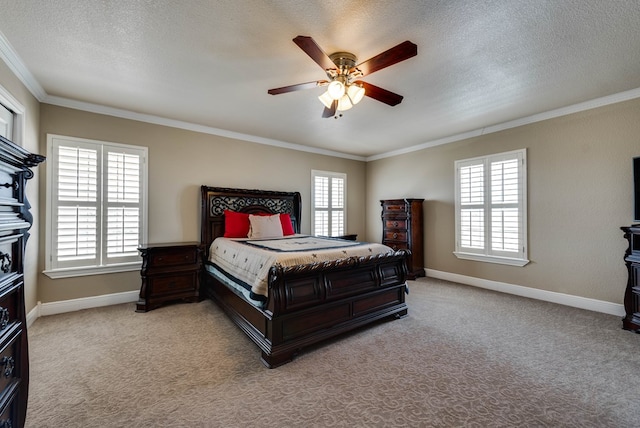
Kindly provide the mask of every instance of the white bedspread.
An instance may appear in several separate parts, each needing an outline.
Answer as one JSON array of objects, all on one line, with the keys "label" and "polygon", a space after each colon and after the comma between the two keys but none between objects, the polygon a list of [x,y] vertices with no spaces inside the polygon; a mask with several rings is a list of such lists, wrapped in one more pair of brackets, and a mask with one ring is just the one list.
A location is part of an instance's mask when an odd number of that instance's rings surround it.
[{"label": "white bedspread", "polygon": [[315,237],[303,235],[295,235],[277,239],[261,240],[218,238],[210,245],[209,260],[221,269],[248,285],[254,294],[264,296],[268,295],[268,274],[270,267],[277,263],[285,267],[289,266],[334,260],[342,258],[368,256],[388,253],[393,251],[390,247],[376,243],[368,243]]}]

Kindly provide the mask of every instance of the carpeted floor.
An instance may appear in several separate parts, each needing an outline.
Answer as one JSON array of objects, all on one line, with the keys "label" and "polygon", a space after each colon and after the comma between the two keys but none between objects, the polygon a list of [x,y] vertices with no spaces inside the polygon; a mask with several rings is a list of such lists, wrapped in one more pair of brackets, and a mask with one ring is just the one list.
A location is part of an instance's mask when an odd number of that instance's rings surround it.
[{"label": "carpeted floor", "polygon": [[376,324],[304,351],[293,362],[269,371],[259,361],[259,350],[211,301],[171,305],[143,314],[134,312],[134,303],[39,318],[29,330],[31,377],[27,427],[511,427],[636,427],[640,418],[640,336],[623,330],[619,318],[428,278],[410,282],[408,318]]}]

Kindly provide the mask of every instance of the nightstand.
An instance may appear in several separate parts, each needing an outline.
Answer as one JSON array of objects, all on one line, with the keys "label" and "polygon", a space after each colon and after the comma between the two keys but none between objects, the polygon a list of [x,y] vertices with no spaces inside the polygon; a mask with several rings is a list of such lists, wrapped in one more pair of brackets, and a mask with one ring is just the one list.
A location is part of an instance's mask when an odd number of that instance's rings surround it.
[{"label": "nightstand", "polygon": [[190,302],[200,301],[199,290],[200,272],[202,264],[202,248],[199,242],[180,242],[176,243],[148,244],[137,247],[143,258],[141,273],[142,284],[136,308],[136,312],[146,312],[156,308],[167,302],[182,300]]}]

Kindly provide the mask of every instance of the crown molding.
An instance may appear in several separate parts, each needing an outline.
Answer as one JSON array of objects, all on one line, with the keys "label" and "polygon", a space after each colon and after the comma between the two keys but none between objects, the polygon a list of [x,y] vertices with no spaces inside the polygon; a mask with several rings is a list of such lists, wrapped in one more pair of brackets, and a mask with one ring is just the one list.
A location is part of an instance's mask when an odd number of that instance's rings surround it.
[{"label": "crown molding", "polygon": [[364,157],[290,143],[272,139],[207,126],[145,114],[84,102],[69,99],[61,97],[47,95],[42,102],[44,103],[105,115],[176,128],[250,142],[282,148],[305,152],[360,161],[365,161]]},{"label": "crown molding", "polygon": [[27,88],[37,100],[41,102],[47,95],[43,88],[27,68],[23,62],[4,35],[0,31],[0,56],[10,69]]},{"label": "crown molding", "polygon": [[534,115],[502,123],[435,140],[430,141],[414,146],[377,155],[366,157],[367,162],[385,158],[392,157],[417,151],[437,146],[497,132],[568,115],[575,113],[626,101],[633,99],[640,98],[640,87],[630,90],[572,105]]}]

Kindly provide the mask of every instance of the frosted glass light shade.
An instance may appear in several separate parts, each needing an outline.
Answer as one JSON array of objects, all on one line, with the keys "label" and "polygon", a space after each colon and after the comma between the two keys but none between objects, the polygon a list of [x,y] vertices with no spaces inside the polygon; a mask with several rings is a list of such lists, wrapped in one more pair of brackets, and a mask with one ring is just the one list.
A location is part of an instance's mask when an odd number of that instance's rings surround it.
[{"label": "frosted glass light shade", "polygon": [[325,92],[317,98],[325,105],[325,107],[330,109],[332,106],[334,99],[329,95],[328,91],[326,92]]},{"label": "frosted glass light shade", "polygon": [[345,86],[341,81],[335,80],[330,83],[329,84],[327,88],[327,92],[332,99],[337,100],[341,98],[345,93]]},{"label": "frosted glass light shade", "polygon": [[353,84],[348,87],[347,93],[351,101],[354,105],[360,102],[364,96],[365,92],[364,88],[358,85],[354,84]]},{"label": "frosted glass light shade", "polygon": [[338,101],[337,110],[340,111],[344,111],[349,109],[353,107],[353,105],[348,95],[344,94]]}]

